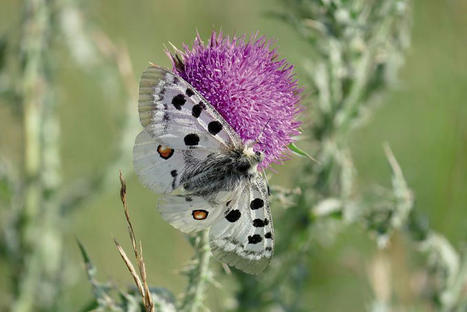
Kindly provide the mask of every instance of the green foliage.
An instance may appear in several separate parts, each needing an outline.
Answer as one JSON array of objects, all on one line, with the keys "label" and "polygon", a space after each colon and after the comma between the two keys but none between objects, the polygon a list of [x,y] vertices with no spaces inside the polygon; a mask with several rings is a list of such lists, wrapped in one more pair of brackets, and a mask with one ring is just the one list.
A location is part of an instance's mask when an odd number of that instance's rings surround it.
[{"label": "green foliage", "polygon": [[205,309],[205,306],[203,302],[206,296],[207,287],[209,283],[213,283],[213,273],[209,268],[210,256],[210,252],[208,231],[204,231],[194,236],[189,238],[190,243],[195,249],[195,254],[190,264],[182,272],[188,277],[188,284],[182,299],[179,305],[179,311],[193,312]]},{"label": "green foliage", "polygon": [[300,148],[294,143],[290,143],[288,147],[293,153],[297,155],[302,157],[306,157],[312,159],[312,157],[306,152]]},{"label": "green foliage", "polygon": [[17,187],[15,184],[12,172],[11,171],[5,163],[0,162],[0,204],[1,202],[3,207],[7,207],[12,202],[14,195],[17,191],[16,189]]},{"label": "green foliage", "polygon": [[7,38],[4,34],[3,36],[0,36],[0,72],[3,71],[3,70],[5,66],[7,53],[8,43]]}]

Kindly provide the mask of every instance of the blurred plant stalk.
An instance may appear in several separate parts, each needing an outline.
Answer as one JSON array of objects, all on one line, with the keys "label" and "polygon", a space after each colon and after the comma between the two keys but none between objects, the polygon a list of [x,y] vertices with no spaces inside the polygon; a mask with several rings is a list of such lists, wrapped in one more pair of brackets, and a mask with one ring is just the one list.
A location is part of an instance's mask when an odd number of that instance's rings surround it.
[{"label": "blurred plant stalk", "polygon": [[42,296],[38,298],[38,287],[42,280],[47,280],[50,275],[55,276],[58,272],[60,260],[60,236],[53,219],[56,212],[55,196],[60,179],[59,173],[60,167],[58,152],[58,123],[56,119],[56,108],[53,97],[53,92],[50,82],[50,65],[47,52],[53,32],[51,19],[52,13],[47,0],[26,0],[24,6],[24,10],[20,57],[22,65],[19,80],[23,111],[24,141],[24,204],[19,213],[17,224],[19,247],[15,256],[19,261],[13,262],[15,277],[14,284],[16,297],[12,311],[34,311],[38,301],[53,306],[53,299],[59,290],[49,285],[44,285]]},{"label": "blurred plant stalk", "polygon": [[[21,107],[24,139],[23,144],[24,154],[22,176],[12,189],[19,190],[19,204],[11,204],[8,219],[4,226],[6,252],[2,254],[8,262],[12,273],[12,311],[22,312],[59,310],[64,308],[60,293],[69,281],[69,272],[74,269],[66,265],[70,262],[63,253],[64,216],[70,213],[85,201],[96,197],[108,188],[112,183],[111,176],[120,168],[127,168],[131,162],[131,144],[138,125],[135,107],[137,88],[127,50],[116,46],[105,34],[95,27],[86,26],[81,13],[72,0],[24,0],[19,55],[6,55],[18,65],[18,77],[9,74],[15,80],[5,85],[13,90],[3,90],[2,95],[16,94],[7,100],[17,100]],[[64,37],[72,57],[83,68],[102,71],[110,78],[119,77],[127,93],[125,114],[121,118],[121,138],[115,146],[117,156],[104,168],[94,176],[80,179],[64,185],[61,178],[60,137],[60,123],[57,113],[57,108],[60,101],[56,96],[54,79],[55,65],[52,61],[57,43],[62,41]],[[13,31],[8,39],[12,41],[17,40]],[[9,181],[17,181],[12,177],[7,177]]]},{"label": "blurred plant stalk", "polygon": [[22,243],[26,249],[30,249],[30,243],[28,243],[31,237],[26,234],[29,224],[34,220],[38,213],[42,198],[40,181],[42,156],[41,152],[42,148],[41,143],[41,118],[44,108],[47,104],[45,93],[49,91],[49,82],[44,73],[45,56],[44,51],[47,46],[47,35],[50,31],[50,12],[45,0],[30,0],[25,3],[25,10],[23,34],[22,43],[21,41],[23,67],[21,76],[22,86],[21,90],[23,102],[24,148],[24,171],[26,180],[25,191],[25,202],[21,220],[21,224],[23,228]]},{"label": "blurred plant stalk", "polygon": [[188,238],[195,251],[195,255],[188,266],[183,272],[188,278],[188,283],[184,294],[180,303],[179,311],[186,312],[193,312],[205,310],[206,308],[203,302],[206,297],[206,290],[210,282],[213,282],[213,276],[212,272],[209,268],[209,266],[211,255],[209,244],[209,232],[206,230]]}]

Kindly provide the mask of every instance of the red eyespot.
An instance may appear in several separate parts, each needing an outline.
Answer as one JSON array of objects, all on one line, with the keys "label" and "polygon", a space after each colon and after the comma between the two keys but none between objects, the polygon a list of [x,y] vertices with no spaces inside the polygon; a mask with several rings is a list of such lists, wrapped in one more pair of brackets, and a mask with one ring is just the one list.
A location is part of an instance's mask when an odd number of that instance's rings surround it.
[{"label": "red eyespot", "polygon": [[157,152],[159,153],[160,157],[164,159],[168,159],[173,155],[174,151],[174,150],[166,146],[160,145],[157,148]]},{"label": "red eyespot", "polygon": [[192,210],[192,215],[195,220],[202,220],[206,219],[208,215],[208,211],[204,210],[194,210],[193,212]]}]

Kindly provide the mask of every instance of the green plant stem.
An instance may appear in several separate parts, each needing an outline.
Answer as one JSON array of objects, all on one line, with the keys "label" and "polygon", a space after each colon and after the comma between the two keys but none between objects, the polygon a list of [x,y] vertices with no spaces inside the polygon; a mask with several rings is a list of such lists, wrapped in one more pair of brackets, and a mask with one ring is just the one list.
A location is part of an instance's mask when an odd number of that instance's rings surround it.
[{"label": "green plant stem", "polygon": [[205,230],[196,235],[194,239],[194,245],[195,253],[193,265],[187,273],[188,277],[188,284],[180,307],[180,311],[187,312],[193,312],[200,311],[203,306],[207,285],[211,278],[210,274],[209,265],[211,254],[209,244],[209,235],[208,230]]},{"label": "green plant stem", "polygon": [[30,249],[32,233],[28,233],[31,224],[39,212],[41,201],[40,170],[41,158],[41,142],[40,138],[41,128],[41,117],[48,87],[48,83],[44,76],[44,51],[47,45],[47,36],[50,31],[49,26],[50,13],[46,0],[26,0],[22,44],[22,55],[23,64],[22,75],[20,79],[22,86],[21,90],[23,102],[24,148],[24,169],[26,177],[24,195],[25,201],[24,208],[21,215],[21,241],[24,249]]},{"label": "green plant stem", "polygon": [[460,312],[462,308],[466,309],[467,299],[465,293],[465,288],[467,285],[467,251],[465,248],[461,256],[461,261],[459,269],[452,283],[449,288],[444,290],[442,296],[443,302],[445,305],[443,310],[447,312],[457,308]]},{"label": "green plant stem", "polygon": [[21,58],[23,66],[19,81],[22,83],[21,94],[23,102],[24,146],[24,171],[25,175],[24,204],[19,216],[18,231],[20,242],[19,252],[22,260],[13,265],[18,272],[16,282],[16,297],[11,311],[24,312],[50,308],[55,304],[57,287],[54,291],[44,292],[38,296],[40,290],[49,283],[55,284],[61,261],[61,236],[57,231],[56,201],[55,194],[60,181],[59,174],[60,163],[58,152],[58,137],[59,133],[58,124],[49,75],[50,69],[46,51],[52,35],[51,18],[51,2],[46,0],[26,0],[24,4],[25,10],[21,50]]}]

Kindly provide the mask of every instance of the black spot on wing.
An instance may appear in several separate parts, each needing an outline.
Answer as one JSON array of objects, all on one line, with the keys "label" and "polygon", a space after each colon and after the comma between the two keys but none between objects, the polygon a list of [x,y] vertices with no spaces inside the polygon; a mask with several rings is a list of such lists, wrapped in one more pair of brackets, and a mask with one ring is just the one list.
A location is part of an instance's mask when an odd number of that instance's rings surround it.
[{"label": "black spot on wing", "polygon": [[255,234],[251,236],[248,236],[248,243],[251,244],[256,244],[262,241],[262,239],[260,235],[259,234]]},{"label": "black spot on wing", "polygon": [[185,104],[186,100],[184,95],[183,94],[179,94],[173,97],[175,98],[172,99],[172,103],[177,110],[181,110],[181,106],[183,106]]},{"label": "black spot on wing", "polygon": [[198,145],[198,144],[200,140],[199,136],[196,134],[189,134],[184,137],[184,139],[185,145],[189,146],[193,146]]},{"label": "black spot on wing", "polygon": [[[164,124],[164,130],[166,133],[169,125],[168,121],[170,120],[168,112],[168,104],[164,102],[163,107],[164,105],[164,114],[163,118]],[[162,89],[161,91],[162,95],[164,91],[165,93],[165,89]],[[162,98],[164,97],[162,96],[161,96]]]},{"label": "black spot on wing", "polygon": [[192,107],[192,116],[196,118],[198,118],[200,115],[203,109],[204,108],[200,105],[202,104],[197,104]]},{"label": "black spot on wing", "polygon": [[194,95],[194,93],[192,89],[191,88],[187,88],[186,90],[186,94],[189,98],[190,97],[193,95]]},{"label": "black spot on wing", "polygon": [[271,232],[267,232],[264,237],[268,239],[272,239],[272,233]]},{"label": "black spot on wing", "polygon": [[256,227],[263,227],[269,224],[269,223],[268,219],[265,218],[264,220],[260,219],[254,219],[253,222],[253,226]]},{"label": "black spot on wing", "polygon": [[175,189],[176,185],[176,179],[178,174],[177,170],[172,170],[170,173],[173,178],[172,185],[172,189]]},{"label": "black spot on wing", "polygon": [[231,210],[226,216],[225,218],[230,222],[236,222],[241,216],[241,212],[238,210]]},{"label": "black spot on wing", "polygon": [[221,131],[223,127],[221,123],[218,121],[211,121],[208,125],[208,130],[212,135],[216,135],[217,134]]},{"label": "black spot on wing", "polygon": [[264,202],[263,200],[259,198],[255,198],[252,202],[251,200],[250,207],[253,211],[254,210],[261,208],[264,206]]}]

